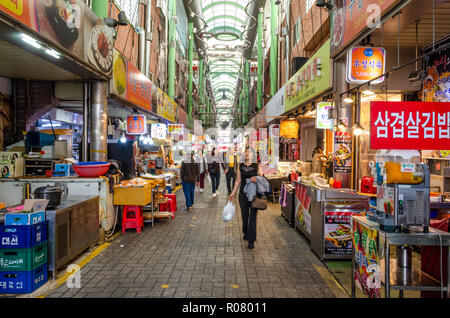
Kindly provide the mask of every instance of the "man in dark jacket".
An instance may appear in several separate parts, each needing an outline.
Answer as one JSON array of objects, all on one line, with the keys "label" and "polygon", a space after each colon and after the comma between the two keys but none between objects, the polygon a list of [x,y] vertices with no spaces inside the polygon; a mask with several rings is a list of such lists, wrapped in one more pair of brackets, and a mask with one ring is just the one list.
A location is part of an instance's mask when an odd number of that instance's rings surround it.
[{"label": "man in dark jacket", "polygon": [[194,198],[195,186],[197,182],[198,184],[200,174],[199,171],[199,164],[194,162],[194,155],[195,154],[191,153],[190,158],[186,158],[182,163],[180,171],[180,176],[182,183],[183,190],[185,197],[186,201],[187,211],[192,211],[192,207],[194,203]]}]

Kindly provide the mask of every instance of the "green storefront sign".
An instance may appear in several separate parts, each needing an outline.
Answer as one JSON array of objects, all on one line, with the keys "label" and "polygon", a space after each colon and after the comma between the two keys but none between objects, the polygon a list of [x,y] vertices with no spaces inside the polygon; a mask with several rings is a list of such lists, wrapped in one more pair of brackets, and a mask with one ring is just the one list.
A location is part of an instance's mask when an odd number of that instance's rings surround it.
[{"label": "green storefront sign", "polygon": [[332,86],[332,80],[330,75],[331,71],[330,46],[330,40],[327,40],[322,46],[295,75],[291,77],[285,86],[285,111],[288,111],[297,106],[321,94]]}]

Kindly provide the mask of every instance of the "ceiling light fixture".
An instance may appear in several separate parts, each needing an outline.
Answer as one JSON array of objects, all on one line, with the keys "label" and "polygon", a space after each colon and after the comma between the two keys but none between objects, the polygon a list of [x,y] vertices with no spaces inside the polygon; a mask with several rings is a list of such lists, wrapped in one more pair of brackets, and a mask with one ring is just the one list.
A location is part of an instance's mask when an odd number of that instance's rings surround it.
[{"label": "ceiling light fixture", "polygon": [[41,49],[42,46],[40,45],[38,41],[37,41],[31,37],[25,34],[22,34],[21,37],[23,41],[35,47],[36,48]]},{"label": "ceiling light fixture", "polygon": [[376,95],[375,94],[375,93],[369,89],[362,91],[362,94],[368,96]]}]

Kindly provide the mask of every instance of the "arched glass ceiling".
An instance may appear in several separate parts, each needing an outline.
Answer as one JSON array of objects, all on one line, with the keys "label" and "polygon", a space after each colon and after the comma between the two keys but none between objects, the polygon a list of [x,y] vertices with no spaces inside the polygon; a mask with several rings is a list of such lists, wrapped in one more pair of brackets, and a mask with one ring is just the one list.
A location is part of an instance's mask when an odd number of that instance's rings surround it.
[{"label": "arched glass ceiling", "polygon": [[[245,44],[240,38],[242,33],[246,28],[245,24],[247,19],[245,8],[250,0],[201,0],[203,18],[209,26],[203,31],[212,33],[216,36],[205,40],[208,45],[208,49],[206,53],[210,59],[209,69],[214,95],[218,108],[228,108],[232,106],[236,91],[237,82],[239,78],[240,67],[242,64],[242,54],[240,50],[236,50],[236,46],[241,46]],[[224,89],[227,99],[222,99]]]}]

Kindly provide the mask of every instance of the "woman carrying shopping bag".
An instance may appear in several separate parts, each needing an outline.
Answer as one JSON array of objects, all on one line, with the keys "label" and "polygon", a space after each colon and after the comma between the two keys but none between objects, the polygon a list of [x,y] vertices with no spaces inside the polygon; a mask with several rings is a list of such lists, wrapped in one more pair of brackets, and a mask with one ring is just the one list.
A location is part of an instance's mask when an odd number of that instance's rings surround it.
[{"label": "woman carrying shopping bag", "polygon": [[209,157],[208,156],[207,172],[209,175],[211,179],[212,189],[212,196],[215,197],[219,192],[218,190],[220,182],[220,163],[219,165],[220,159],[216,148],[213,148]]},{"label": "woman carrying shopping bag", "polygon": [[252,207],[252,202],[249,201],[244,191],[247,181],[257,183],[257,176],[262,176],[262,170],[256,159],[256,155],[253,150],[248,147],[246,147],[244,156],[245,160],[244,163],[240,163],[237,172],[237,176],[234,188],[229,198],[233,203],[236,192],[239,190],[239,196],[238,198],[242,216],[244,237],[243,239],[248,241],[248,248],[253,250],[256,239],[256,229],[257,209]]}]

